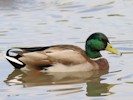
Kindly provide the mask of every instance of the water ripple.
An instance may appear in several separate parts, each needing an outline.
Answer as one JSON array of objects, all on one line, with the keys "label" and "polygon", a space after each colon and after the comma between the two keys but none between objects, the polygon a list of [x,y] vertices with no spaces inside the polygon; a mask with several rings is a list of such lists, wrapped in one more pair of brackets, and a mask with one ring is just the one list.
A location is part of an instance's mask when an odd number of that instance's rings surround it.
[{"label": "water ripple", "polygon": [[101,7],[89,9],[78,12],[81,13],[94,12],[104,10],[112,8],[112,6],[107,6],[109,7]]}]

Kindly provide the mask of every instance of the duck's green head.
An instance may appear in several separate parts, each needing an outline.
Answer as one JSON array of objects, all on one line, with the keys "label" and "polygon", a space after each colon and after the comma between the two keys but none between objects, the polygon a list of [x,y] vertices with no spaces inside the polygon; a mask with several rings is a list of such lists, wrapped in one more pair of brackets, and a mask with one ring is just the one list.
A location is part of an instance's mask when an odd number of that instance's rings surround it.
[{"label": "duck's green head", "polygon": [[91,58],[97,58],[102,56],[100,53],[101,50],[106,50],[111,52],[112,53],[116,54],[121,55],[121,53],[111,46],[108,39],[103,33],[97,32],[98,33],[93,33],[91,36],[90,35],[86,41],[86,48],[85,46],[86,50],[85,50],[87,55]]}]

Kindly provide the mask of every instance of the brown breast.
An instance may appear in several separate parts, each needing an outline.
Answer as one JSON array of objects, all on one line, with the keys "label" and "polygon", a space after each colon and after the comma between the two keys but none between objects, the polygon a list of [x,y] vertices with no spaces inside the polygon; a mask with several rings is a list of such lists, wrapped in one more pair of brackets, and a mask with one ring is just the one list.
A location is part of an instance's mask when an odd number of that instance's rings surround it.
[{"label": "brown breast", "polygon": [[98,65],[100,70],[107,69],[109,69],[109,65],[108,61],[104,58],[100,58],[102,59],[99,59],[95,61]]}]

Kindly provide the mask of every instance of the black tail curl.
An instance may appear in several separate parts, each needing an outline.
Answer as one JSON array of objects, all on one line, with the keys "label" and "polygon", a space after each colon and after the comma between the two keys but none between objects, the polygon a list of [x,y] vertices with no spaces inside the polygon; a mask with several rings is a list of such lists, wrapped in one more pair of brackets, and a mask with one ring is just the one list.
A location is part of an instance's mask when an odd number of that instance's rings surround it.
[{"label": "black tail curl", "polygon": [[6,53],[5,57],[11,64],[12,65],[16,68],[19,69],[25,66],[25,64],[17,58],[20,58],[21,56],[17,54],[16,56],[10,55],[10,53],[12,49],[8,49]]}]

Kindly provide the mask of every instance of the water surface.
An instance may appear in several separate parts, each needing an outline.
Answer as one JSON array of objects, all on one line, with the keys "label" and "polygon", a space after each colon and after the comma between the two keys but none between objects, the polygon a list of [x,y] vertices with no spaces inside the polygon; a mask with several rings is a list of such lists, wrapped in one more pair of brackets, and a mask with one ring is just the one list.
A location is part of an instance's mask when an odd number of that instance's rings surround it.
[{"label": "water surface", "polygon": [[[92,1],[88,0],[0,0],[0,63],[1,67],[0,68],[1,72],[0,73],[0,100],[24,100],[33,99],[33,100],[45,98],[51,100],[72,100],[76,99],[81,100],[119,100],[117,99],[126,100],[132,100],[133,88],[133,66],[132,62],[133,50],[133,40],[132,36],[133,30],[133,14],[131,13],[133,9],[133,0],[101,0],[103,1],[95,0]],[[78,46],[84,49],[85,40],[92,32],[101,32],[105,33],[108,37],[113,46],[122,52],[124,54],[120,57],[103,51],[102,55],[108,59],[111,68],[107,71],[98,71],[74,73],[40,73],[32,71],[33,72],[27,73],[22,72],[19,70],[15,70],[2,56],[6,50],[12,47],[23,47],[44,46],[58,44],[73,44]]]}]

